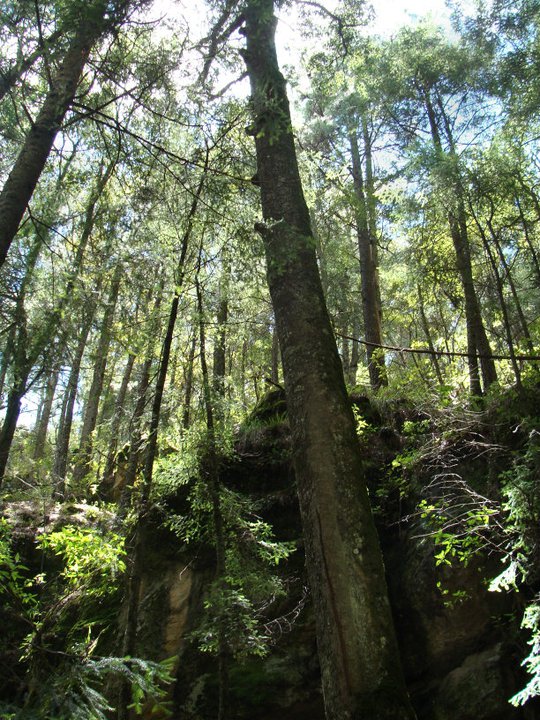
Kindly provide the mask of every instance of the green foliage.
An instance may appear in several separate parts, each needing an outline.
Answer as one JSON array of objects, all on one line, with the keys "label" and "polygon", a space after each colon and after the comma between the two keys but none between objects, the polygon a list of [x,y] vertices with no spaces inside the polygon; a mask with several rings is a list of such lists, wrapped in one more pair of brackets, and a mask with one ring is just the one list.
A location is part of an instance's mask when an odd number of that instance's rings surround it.
[{"label": "green foliage", "polygon": [[525,611],[522,623],[522,627],[530,631],[531,636],[528,642],[531,648],[531,652],[524,660],[522,664],[525,667],[531,678],[525,687],[511,698],[510,701],[514,706],[524,705],[529,699],[540,696],[540,596],[537,596],[533,602],[529,604]]},{"label": "green foliage", "polygon": [[369,437],[372,435],[375,430],[371,424],[364,418],[359,408],[353,405],[353,413],[355,421],[356,429],[357,434],[360,441],[369,441]]},{"label": "green foliage", "polygon": [[28,634],[19,640],[19,654],[23,663],[19,671],[26,672],[29,690],[23,706],[4,704],[0,709],[2,716],[14,720],[30,720],[46,718],[53,720],[108,720],[112,708],[104,690],[121,677],[130,683],[132,691],[132,708],[138,715],[147,710],[167,712],[167,685],[170,681],[171,661],[156,663],[137,658],[122,658],[98,655],[101,636],[117,618],[111,611],[125,568],[124,538],[109,530],[71,525],[39,535],[35,544],[48,556],[54,555],[61,560],[61,566],[53,570],[49,568],[35,577],[12,549],[8,520],[0,519],[0,594],[6,607],[8,603],[15,617],[22,617]]},{"label": "green foliage", "polygon": [[102,533],[88,528],[83,529],[67,525],[60,530],[40,535],[37,541],[38,546],[46,551],[50,551],[63,559],[64,565],[60,577],[64,579],[69,587],[74,588],[84,585],[88,594],[99,596],[108,595],[119,575],[125,571],[125,557],[124,538],[113,532]]},{"label": "green foliage", "polygon": [[426,523],[435,546],[435,560],[437,565],[446,565],[451,566],[453,562],[458,562],[466,566],[485,545],[485,534],[490,530],[490,518],[496,514],[497,510],[480,505],[472,505],[464,510],[457,516],[445,498],[433,501],[422,499],[418,507],[421,519]]},{"label": "green foliage", "polygon": [[0,518],[0,597],[5,597],[4,602],[14,602],[24,609],[25,614],[37,608],[37,599],[35,594],[32,590],[32,582],[29,578],[29,570],[22,562],[19,554],[13,551],[11,540],[11,528],[6,518]]},{"label": "green foliage", "polygon": [[[202,651],[212,653],[218,652],[220,642],[225,641],[230,652],[236,657],[246,657],[250,655],[264,655],[268,650],[271,637],[265,626],[267,619],[267,613],[274,600],[286,594],[283,579],[275,571],[276,567],[295,550],[295,543],[278,541],[274,537],[271,526],[256,514],[256,504],[248,497],[225,487],[220,487],[220,509],[224,530],[226,553],[226,575],[215,580],[210,587],[205,600],[205,615],[200,625],[192,635]],[[186,514],[169,516],[166,523],[184,543],[214,545],[213,506],[206,484],[199,481],[190,490]]]},{"label": "green foliage", "polygon": [[[495,591],[514,589],[520,584],[537,577],[540,554],[540,434],[537,429],[539,425],[537,418],[527,418],[523,423],[523,430],[528,431],[527,440],[523,449],[516,453],[512,468],[502,474],[504,502],[503,506],[507,519],[505,527],[507,553],[504,561],[506,566],[502,573],[491,582],[490,590]],[[526,686],[509,700],[513,705],[523,705],[531,698],[540,695],[540,599],[537,595],[526,607],[521,626],[530,632],[529,644],[532,650],[522,663],[531,677]]]},{"label": "green foliage", "polygon": [[172,659],[158,663],[135,658],[125,658],[111,657],[93,658],[86,655],[70,654],[56,671],[39,690],[22,708],[0,704],[1,717],[12,720],[109,720],[113,707],[103,694],[103,687],[113,679],[124,679],[130,683],[132,690],[132,702],[131,707],[137,715],[141,715],[143,711],[160,712],[162,717],[169,717],[166,685],[171,682]]}]

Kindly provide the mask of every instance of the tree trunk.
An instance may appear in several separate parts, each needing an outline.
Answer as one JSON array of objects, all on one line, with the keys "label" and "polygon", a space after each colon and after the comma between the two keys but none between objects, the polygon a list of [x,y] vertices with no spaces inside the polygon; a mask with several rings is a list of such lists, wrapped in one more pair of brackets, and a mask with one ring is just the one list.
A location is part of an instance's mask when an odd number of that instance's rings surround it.
[{"label": "tree trunk", "polygon": [[123,267],[120,261],[116,267],[103,315],[100,338],[96,352],[96,357],[91,384],[88,395],[81,434],[77,460],[73,474],[73,481],[75,488],[89,472],[93,445],[92,436],[96,426],[99,405],[101,397],[109,350],[114,316],[122,277]]},{"label": "tree trunk", "polygon": [[246,45],[244,56],[251,83],[253,122],[250,132],[255,139],[264,223],[257,226],[265,245],[268,281],[278,328],[293,445],[293,455],[305,538],[306,560],[316,616],[318,646],[326,713],[330,720],[409,720],[414,717],[403,680],[387,592],[381,553],[363,478],[362,459],[338,353],[321,287],[309,215],[298,171],[284,78],[278,67],[274,38],[276,24],[272,0],[250,0],[244,9]]},{"label": "tree trunk", "polygon": [[111,424],[109,445],[103,474],[100,485],[100,496],[108,502],[112,501],[111,490],[114,484],[114,476],[119,435],[121,424],[125,414],[125,403],[128,389],[136,357],[134,354],[130,354],[125,367],[120,388],[116,399],[114,413]]},{"label": "tree trunk", "polygon": [[55,494],[63,499],[65,495],[65,486],[70,440],[81,365],[91,327],[96,305],[91,305],[86,311],[81,328],[78,341],[64,394],[58,430],[53,473],[57,486]]},{"label": "tree trunk", "polygon": [[474,218],[490,265],[492,270],[494,280],[506,336],[506,340],[517,386],[521,387],[521,374],[515,351],[511,324],[507,304],[504,295],[504,285],[499,270],[496,259],[493,253],[490,242],[480,221],[475,214]]},{"label": "tree trunk", "polygon": [[193,382],[194,362],[197,339],[195,333],[194,333],[190,346],[185,373],[184,396],[182,414],[182,422],[181,426],[184,431],[189,428],[191,419],[191,402],[193,387]]},{"label": "tree trunk", "polygon": [[[200,359],[206,420],[207,440],[204,456],[201,462],[201,474],[207,484],[212,510],[215,555],[216,559],[215,580],[222,596],[226,596],[228,585],[226,574],[226,539],[221,505],[219,461],[216,444],[216,426],[214,408],[214,401],[218,401],[217,409],[217,419],[223,419],[222,404],[225,387],[225,365],[218,354],[218,364],[214,352],[214,369],[212,381],[214,396],[213,397],[206,357],[206,342],[201,291],[197,278],[196,286],[199,323]],[[230,652],[227,640],[227,605],[220,607],[216,622],[218,638],[218,674],[219,680],[217,720],[227,720],[229,705],[229,670]],[[224,324],[227,318],[223,316],[223,309],[220,303],[217,316],[218,334],[218,344],[225,343]]]},{"label": "tree trunk", "polygon": [[358,248],[360,260],[362,303],[365,339],[369,344],[367,348],[368,367],[371,387],[377,389],[388,384],[384,361],[384,354],[378,346],[382,345],[381,316],[379,297],[378,269],[376,263],[376,239],[370,227],[369,218],[369,212],[365,189],[357,137],[355,131],[350,131],[349,138],[351,154],[354,189],[356,200],[355,210]]},{"label": "tree trunk", "polygon": [[[458,160],[450,125],[443,106],[439,103],[443,126],[450,148],[449,156],[455,166],[451,180],[451,187],[454,195],[455,209],[448,213],[449,226],[456,256],[456,262],[463,289],[465,300],[465,314],[467,330],[467,346],[471,395],[481,395],[481,389],[478,368],[478,355],[482,372],[482,377],[485,390],[498,379],[491,349],[482,318],[479,301],[474,283],[469,239],[463,189],[458,174],[457,164]],[[447,155],[443,148],[436,114],[431,100],[429,88],[421,87],[421,91],[429,124],[434,148],[442,156]]]},{"label": "tree trunk", "polygon": [[496,248],[501,265],[504,270],[505,278],[508,283],[512,296],[521,327],[521,330],[526,341],[528,350],[533,354],[534,352],[534,346],[527,321],[522,307],[516,285],[512,275],[512,271],[500,242],[499,238],[493,227],[491,220],[488,220],[487,224],[489,229],[492,240]]},{"label": "tree trunk", "polygon": [[20,378],[13,386],[8,395],[7,402],[6,412],[0,435],[0,484],[3,481],[15,432],[20,412],[22,399],[26,391],[26,386],[27,376]]},{"label": "tree trunk", "polygon": [[226,373],[226,328],[229,310],[228,299],[230,275],[230,260],[222,252],[222,272],[219,285],[219,290],[218,307],[216,317],[216,325],[217,335],[214,342],[213,363],[213,372],[212,383],[216,401],[223,402],[226,387],[225,383]]},{"label": "tree trunk", "polygon": [[[147,528],[147,518],[153,475],[153,467],[156,454],[161,409],[178,311],[181,290],[185,273],[185,265],[195,217],[197,212],[200,197],[206,180],[209,158],[209,152],[207,149],[203,173],[193,197],[188,215],[186,228],[183,235],[175,280],[175,293],[171,305],[166,333],[163,341],[160,361],[152,406],[148,438],[142,475],[142,485],[137,514],[137,521],[134,534],[131,564],[128,581],[126,621],[122,646],[122,655],[132,655],[135,647],[137,625],[142,577],[143,550],[145,543]],[[118,720],[126,720],[128,716],[129,686],[124,680],[119,691]]]},{"label": "tree trunk", "polygon": [[112,489],[119,493],[118,502],[118,515],[123,518],[128,511],[132,492],[143,453],[144,447],[143,420],[148,400],[148,391],[150,384],[150,373],[152,365],[152,352],[154,345],[153,341],[146,359],[140,368],[136,396],[137,400],[130,424],[129,443],[129,454],[127,460],[127,468],[119,483],[115,478]]},{"label": "tree trunk", "polygon": [[432,340],[430,328],[427,319],[425,311],[425,306],[422,291],[420,286],[418,286],[417,291],[418,291],[419,309],[420,317],[422,326],[430,351],[430,359],[438,381],[441,386],[445,383],[441,371],[437,353],[435,352],[435,348]]},{"label": "tree trunk", "polygon": [[280,359],[279,340],[277,331],[274,323],[272,330],[271,364],[271,380],[274,385],[279,385],[280,365]]},{"label": "tree trunk", "polygon": [[26,309],[25,302],[39,255],[41,247],[41,242],[40,238],[35,238],[28,254],[26,271],[19,290],[14,315],[14,332],[10,335],[8,340],[9,344],[5,351],[11,365],[12,383],[8,392],[6,412],[0,434],[0,487],[3,481],[20,412],[22,399],[27,391],[29,378],[33,363],[30,357],[32,353],[29,344]]},{"label": "tree trunk", "polygon": [[[537,288],[540,288],[540,261],[535,247],[530,234],[529,225],[521,204],[519,199],[516,195],[515,200],[516,206],[517,206],[521,224],[523,228],[524,235],[527,246],[529,250],[530,257],[535,275]],[[539,221],[540,219],[540,210],[539,212]]]},{"label": "tree trunk", "polygon": [[356,384],[356,380],[359,362],[360,362],[360,344],[357,339],[360,335],[361,330],[360,325],[360,318],[358,317],[358,313],[355,313],[353,321],[353,325],[352,334],[353,336],[351,354],[348,382],[354,387]]},{"label": "tree trunk", "polygon": [[52,411],[55,393],[59,376],[59,366],[56,364],[49,377],[44,394],[35,428],[34,449],[33,456],[34,460],[38,460],[44,457],[48,427]]},{"label": "tree trunk", "polygon": [[90,50],[105,29],[103,14],[106,6],[102,4],[101,16],[98,12],[94,19],[90,15],[82,20],[65,55],[36,119],[32,124],[25,139],[23,146],[0,194],[0,266],[4,263],[7,253],[30,201],[63,120],[74,98]]}]

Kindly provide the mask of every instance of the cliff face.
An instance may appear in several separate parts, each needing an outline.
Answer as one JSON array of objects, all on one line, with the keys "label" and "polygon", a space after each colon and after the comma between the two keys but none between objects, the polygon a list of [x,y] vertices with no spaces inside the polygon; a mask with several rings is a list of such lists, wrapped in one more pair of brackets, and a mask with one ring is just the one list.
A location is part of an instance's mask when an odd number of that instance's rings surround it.
[{"label": "cliff face", "polygon": [[[497,496],[497,478],[509,465],[511,453],[507,442],[518,442],[512,431],[490,445],[479,441],[479,428],[470,426],[438,436],[431,418],[399,404],[379,412],[364,398],[355,398],[365,459],[365,469],[385,559],[389,590],[408,686],[419,720],[532,720],[540,717],[539,704],[532,701],[516,709],[507,700],[527,682],[520,664],[528,647],[519,629],[524,606],[534,588],[521,587],[520,592],[488,592],[488,581],[502,571],[500,556],[492,551],[497,539],[470,525],[471,509],[465,515],[472,544],[465,553],[462,545],[445,547],[432,520],[433,514],[460,530],[460,508],[482,508]],[[294,477],[289,460],[289,437],[284,403],[278,392],[258,408],[239,431],[233,453],[223,462],[221,478],[224,489],[256,505],[259,518],[272,526],[275,539],[296,544],[296,551],[276,567],[284,591],[255,613],[253,632],[264,635],[268,653],[243,651],[229,658],[230,720],[324,720],[313,616],[304,570],[300,524]],[[218,678],[216,655],[200,650],[213,630],[207,616],[215,567],[210,540],[182,541],[165,520],[173,514],[189,518],[193,510],[188,488],[184,485],[153,510],[150,535],[145,551],[137,656],[157,660],[174,657],[170,700],[174,719],[205,720],[216,717]],[[114,527],[114,517],[87,505],[51,506],[44,512],[30,503],[14,503],[6,512],[17,539],[18,549],[31,569],[43,568],[43,556],[36,557],[33,541],[36,531],[69,524],[84,527],[97,522]],[[118,629],[122,624],[121,593],[116,594],[117,609],[106,608],[118,616],[103,634],[101,654],[117,652]],[[230,644],[236,645],[234,615],[230,615]],[[0,659],[7,664],[18,662],[14,654]],[[54,558],[45,559],[54,573]],[[238,638],[246,630],[238,625]]]},{"label": "cliff face", "polygon": [[[526,651],[519,629],[523,601],[519,594],[488,592],[486,581],[500,572],[500,560],[479,548],[466,562],[447,561],[437,566],[432,532],[414,509],[422,497],[409,487],[408,494],[387,487],[396,456],[407,456],[407,443],[402,434],[404,422],[427,423],[420,415],[410,422],[395,413],[391,424],[384,425],[381,416],[363,399],[356,399],[364,418],[368,417],[371,428],[363,440],[366,452],[366,473],[374,503],[385,560],[390,593],[406,677],[419,720],[508,720],[540,717],[538,707],[531,701],[523,708],[514,708],[507,701],[526,682],[520,663]],[[322,719],[324,715],[319,680],[313,615],[306,589],[300,543],[299,548],[280,569],[287,579],[288,595],[271,609],[274,634],[268,656],[231,661],[230,680],[232,718],[266,720],[278,716],[283,720]],[[159,559],[160,570],[149,572],[145,604],[150,609],[153,594],[161,593],[161,613],[149,612],[141,630],[141,654],[157,646],[144,640],[146,626],[161,638],[161,657],[178,653],[174,705],[180,717],[191,720],[214,717],[217,693],[215,660],[198,650],[190,638],[204,612],[205,585],[212,576],[212,555],[204,552],[197,557]],[[225,486],[258,499],[264,519],[272,524],[277,539],[289,540],[302,537],[294,487],[294,479],[288,459],[288,429],[279,404],[264,408],[250,420],[237,440],[234,458],[226,463],[221,478]],[[457,458],[451,473],[472,478],[493,475],[493,459],[461,457],[457,442],[452,451]],[[420,468],[417,486],[429,480],[434,470]],[[426,492],[431,503],[438,491],[432,484]]]}]

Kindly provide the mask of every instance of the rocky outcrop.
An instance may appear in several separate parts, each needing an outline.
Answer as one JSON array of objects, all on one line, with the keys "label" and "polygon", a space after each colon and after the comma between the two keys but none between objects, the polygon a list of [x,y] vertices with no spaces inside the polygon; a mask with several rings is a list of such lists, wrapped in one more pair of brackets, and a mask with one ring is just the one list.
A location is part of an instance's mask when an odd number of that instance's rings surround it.
[{"label": "rocky outcrop", "polygon": [[[432,542],[428,537],[416,538],[418,528],[385,523],[384,516],[378,520],[404,668],[419,720],[516,720],[540,717],[534,702],[518,710],[507,701],[525,682],[519,659],[524,655],[524,643],[518,634],[520,596],[487,592],[485,578],[497,574],[492,559],[480,555],[471,563],[436,566]],[[230,663],[231,717],[240,720],[295,720],[324,718],[312,613],[308,600],[300,613],[283,621],[283,629],[267,656]],[[300,537],[301,530],[294,489],[294,478],[289,461],[287,420],[270,412],[262,417],[252,416],[239,437],[235,455],[223,469],[222,480],[227,486],[264,500],[264,518],[271,522],[279,540]],[[162,619],[164,624],[162,656],[179,652],[175,706],[183,719],[198,720],[213,717],[216,709],[216,669],[214,659],[197,651],[195,644],[189,641],[189,631],[196,627],[205,590],[200,582],[196,596],[190,592],[194,570],[176,567],[162,576],[168,587]],[[367,472],[372,488],[386,476],[390,463],[402,445],[396,441],[399,428],[386,425],[370,433]],[[296,577],[282,617],[297,603],[304,580],[301,556],[297,553],[282,571]]]}]

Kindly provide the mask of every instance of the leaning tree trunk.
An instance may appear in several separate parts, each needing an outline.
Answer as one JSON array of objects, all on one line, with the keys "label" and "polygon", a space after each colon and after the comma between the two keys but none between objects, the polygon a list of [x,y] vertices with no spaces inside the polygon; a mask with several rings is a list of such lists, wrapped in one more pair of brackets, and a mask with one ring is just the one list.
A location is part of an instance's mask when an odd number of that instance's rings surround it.
[{"label": "leaning tree trunk", "polygon": [[404,684],[390,608],[381,553],[364,480],[361,454],[337,349],[323,295],[308,211],[303,194],[295,153],[285,81],[278,67],[274,37],[276,24],[272,0],[249,0],[244,10],[246,43],[244,57],[251,83],[253,124],[249,130],[255,139],[264,223],[257,226],[265,245],[268,280],[279,336],[293,445],[293,453],[304,532],[307,565],[316,616],[318,646],[326,715],[333,720],[402,720],[415,718]]},{"label": "leaning tree trunk", "polygon": [[47,160],[57,134],[75,95],[85,65],[91,49],[108,25],[104,18],[106,3],[100,3],[87,17],[82,19],[53,80],[50,89],[36,118],[32,123],[18,157],[0,194],[0,267],[4,262],[8,251],[17,231]]}]

